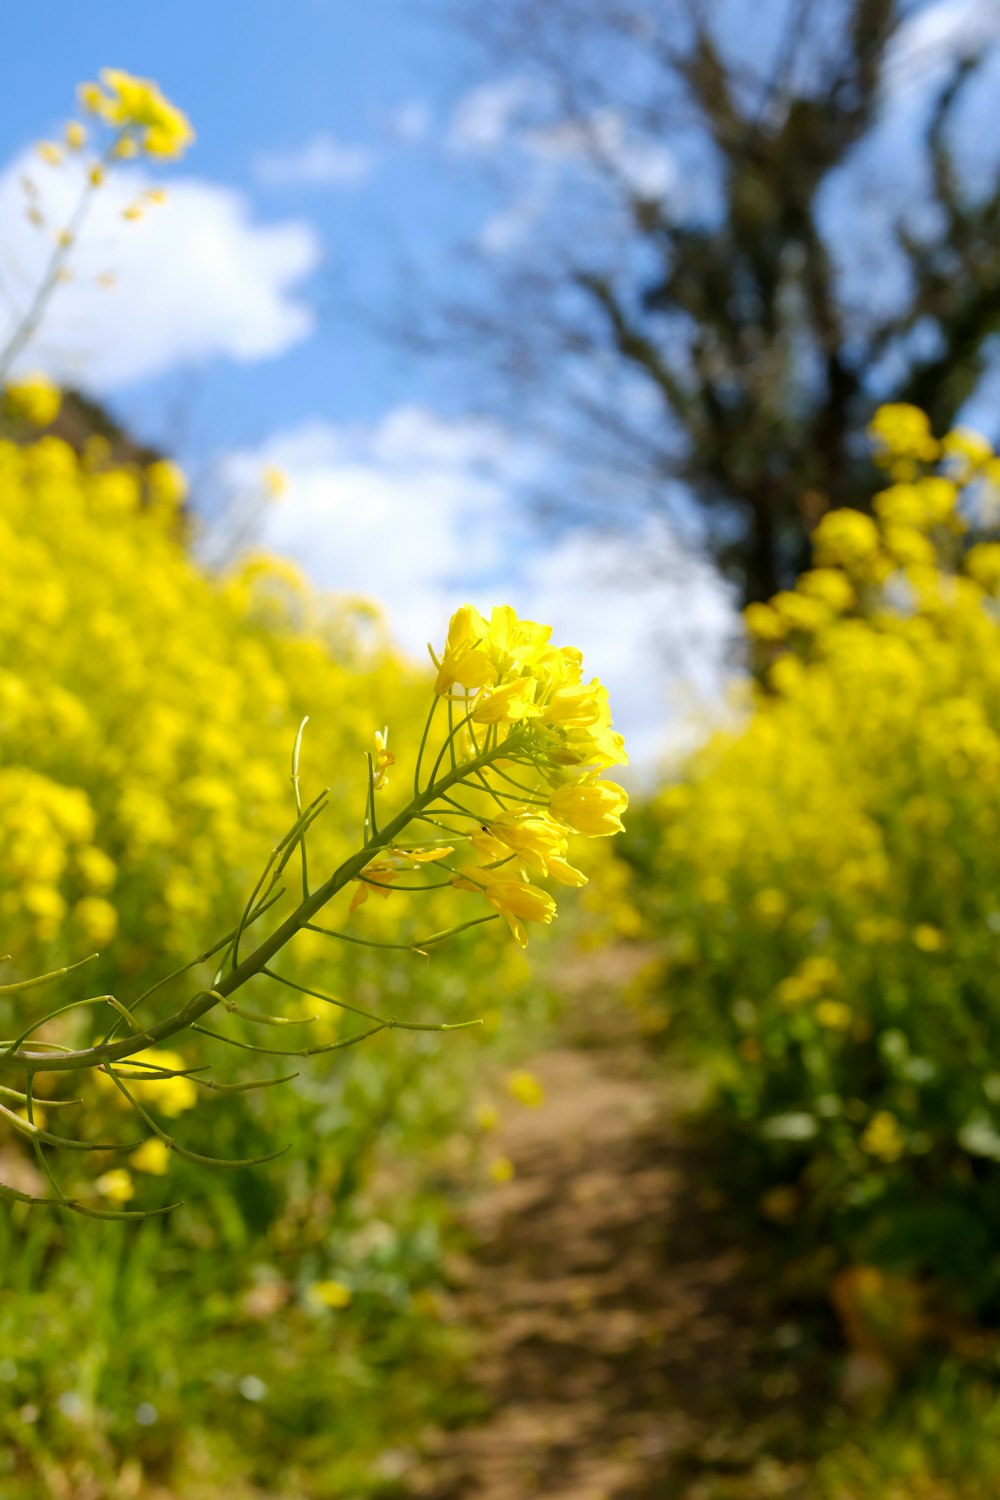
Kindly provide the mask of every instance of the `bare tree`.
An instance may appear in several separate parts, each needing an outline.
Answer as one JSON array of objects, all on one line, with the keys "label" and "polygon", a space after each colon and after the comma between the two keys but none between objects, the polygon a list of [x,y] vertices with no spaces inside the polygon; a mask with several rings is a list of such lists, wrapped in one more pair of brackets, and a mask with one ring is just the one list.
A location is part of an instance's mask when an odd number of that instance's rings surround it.
[{"label": "bare tree", "polygon": [[[880,400],[916,402],[944,428],[982,383],[1000,324],[1000,169],[969,168],[978,144],[966,116],[990,53],[985,25],[943,38],[925,0],[545,0],[458,0],[457,13],[487,51],[494,77],[477,96],[504,116],[506,150],[493,156],[517,176],[506,208],[464,263],[461,290],[438,300],[436,326],[445,348],[477,362],[479,401],[503,400],[519,420],[554,433],[564,453],[585,454],[593,483],[572,505],[576,514],[626,526],[633,498],[701,532],[708,548],[749,600],[786,585],[803,563],[809,531],[832,504],[864,506],[872,485],[863,430]],[[907,97],[912,184],[897,181],[887,120]],[[457,146],[476,150],[475,120],[459,114]],[[491,394],[483,373],[486,353],[497,382]]]}]

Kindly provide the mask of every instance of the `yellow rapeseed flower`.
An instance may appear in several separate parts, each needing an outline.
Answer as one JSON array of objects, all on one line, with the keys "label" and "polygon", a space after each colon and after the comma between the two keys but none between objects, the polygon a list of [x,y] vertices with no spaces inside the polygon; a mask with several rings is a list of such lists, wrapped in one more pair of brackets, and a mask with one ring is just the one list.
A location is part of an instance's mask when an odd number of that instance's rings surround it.
[{"label": "yellow rapeseed flower", "polygon": [[555,788],[550,795],[549,809],[554,816],[587,837],[605,837],[623,830],[622,816],[628,805],[628,796],[624,789],[610,781],[599,780],[590,782],[570,782]]},{"label": "yellow rapeseed flower", "polygon": [[153,1136],[146,1140],[129,1158],[129,1165],[135,1170],[154,1175],[165,1175],[169,1169],[171,1151],[160,1138]]},{"label": "yellow rapeseed flower", "polygon": [[310,1300],[323,1307],[334,1310],[340,1310],[348,1307],[353,1299],[352,1289],[344,1283],[333,1279],[326,1279],[312,1283],[309,1289]]},{"label": "yellow rapeseed flower", "polygon": [[508,1093],[518,1102],[528,1108],[539,1108],[544,1101],[545,1095],[543,1086],[534,1074],[526,1070],[516,1070],[508,1075],[506,1082]]},{"label": "yellow rapeseed flower", "polygon": [[51,425],[59,414],[61,403],[61,394],[58,387],[42,374],[33,373],[7,385],[3,393],[3,406],[8,415],[40,428]]},{"label": "yellow rapeseed flower", "polygon": [[98,1178],[95,1185],[100,1194],[116,1205],[123,1205],[135,1197],[135,1188],[130,1173],[125,1168],[114,1168],[103,1174]]},{"label": "yellow rapeseed flower", "polygon": [[549,893],[530,883],[499,871],[470,868],[453,877],[452,883],[458,888],[480,893],[505,918],[516,941],[523,948],[527,943],[527,934],[524,922],[531,921],[550,924],[556,914],[556,903]]}]

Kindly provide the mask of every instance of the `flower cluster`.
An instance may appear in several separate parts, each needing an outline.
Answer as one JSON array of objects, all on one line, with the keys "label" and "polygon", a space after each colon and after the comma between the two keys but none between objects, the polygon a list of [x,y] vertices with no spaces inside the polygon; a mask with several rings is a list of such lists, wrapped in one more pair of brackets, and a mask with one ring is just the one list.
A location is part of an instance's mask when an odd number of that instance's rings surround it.
[{"label": "flower cluster", "polygon": [[[52,223],[43,191],[31,173],[20,173],[19,180],[27,222],[52,241],[48,261],[0,347],[0,385],[7,384],[4,415],[39,426],[48,426],[58,412],[58,394],[41,390],[38,376],[11,387],[9,378],[41,326],[50,303],[60,286],[74,277],[70,261],[96,194],[106,183],[109,167],[122,161],[142,156],[159,161],[179,158],[195,138],[186,115],[165,98],[155,83],[112,68],[101,72],[101,84],[85,83],[78,90],[80,102],[91,119],[89,126],[76,118],[66,124],[61,142],[43,140],[37,144],[37,157],[48,166],[70,171],[77,188],[76,202],[65,216]],[[150,206],[164,202],[167,194],[160,185],[141,185],[136,197],[120,211],[126,223],[141,220]],[[110,289],[116,280],[113,271],[104,270],[95,279],[97,285]]]},{"label": "flower cluster", "polygon": [[[80,86],[79,97],[83,109],[114,131],[111,153],[119,158],[143,154],[157,158],[178,159],[193,142],[194,133],[187,116],[164,96],[154,81],[136,77],[122,70],[107,68],[101,71],[100,84],[87,83]],[[67,128],[67,142],[73,149],[83,144],[85,131],[78,121]]]},{"label": "flower cluster", "polygon": [[[64,1017],[42,1044],[87,1041],[84,1016],[115,1006],[116,1069],[89,1043],[79,1051],[79,1066],[99,1070],[98,1116],[114,1136],[123,1099],[150,1131],[144,1143],[95,1182],[113,1214],[132,1198],[132,1173],[161,1174],[165,1151],[201,1161],[158,1122],[189,1108],[195,1093],[182,1054],[164,1045],[216,1005],[237,1025],[310,1024],[313,1044],[300,1055],[346,1046],[391,1026],[433,1032],[441,1023],[391,1018],[341,996],[352,984],[367,996],[377,952],[387,993],[414,994],[413,977],[396,974],[400,953],[425,956],[453,935],[503,916],[523,946],[528,922],[550,923],[556,904],[541,880],[579,886],[586,878],[569,857],[574,835],[597,839],[619,831],[627,795],[601,772],[624,755],[599,682],[583,683],[579,652],[551,647],[548,630],[498,608],[488,624],[467,608],[455,615],[421,737],[416,708],[427,686],[384,649],[361,649],[349,607],[318,600],[288,563],[251,556],[221,579],[202,572],[185,551],[184,475],[165,460],[140,468],[109,466],[105,446],[92,441],[81,456],[51,435],[24,447],[0,441],[0,539],[5,587],[0,596],[0,843],[0,915],[16,959],[0,983],[2,1071],[44,1075],[66,1058],[38,1051],[36,1029]],[[260,843],[288,824],[287,751],[307,707],[322,729],[324,792],[303,808],[254,885]],[[96,994],[26,1014],[19,999],[24,977],[74,963],[96,947],[107,951],[87,968]],[[207,988],[176,994],[213,925],[231,925],[242,904],[244,917],[219,945],[224,956]],[[0,1104],[3,1121],[38,1145],[64,1142],[43,1124],[52,1086],[26,1099],[27,1117]],[[180,965],[138,1030],[121,995],[139,976]],[[292,994],[288,1015],[272,1017],[231,997],[249,978],[263,975]],[[392,707],[394,743],[416,758],[411,792],[383,729],[370,733]],[[254,925],[265,935],[279,928],[292,970],[274,971]],[[362,754],[368,765],[364,839],[336,808],[351,809],[362,786]],[[425,896],[423,920],[412,938],[393,895]],[[475,893],[491,912],[453,925],[456,891]],[[272,1050],[213,1027],[210,1035],[246,1050]],[[301,843],[301,879],[281,874]],[[303,997],[313,997],[331,1010],[303,1014]],[[341,1034],[356,1015],[369,1023],[366,1032]],[[291,783],[299,800],[298,740]],[[504,962],[490,957],[499,986]]]},{"label": "flower cluster", "polygon": [[2,400],[3,415],[7,420],[37,428],[49,427],[56,419],[61,407],[61,394],[58,388],[42,374],[33,373],[9,384],[3,389]]},{"label": "flower cluster", "polygon": [[586,876],[568,862],[570,836],[602,837],[620,832],[628,797],[622,788],[601,778],[607,767],[627,761],[622,737],[613,730],[606,688],[596,679],[584,684],[579,650],[551,645],[551,627],[520,619],[510,606],[495,607],[488,621],[473,606],[464,606],[453,615],[443,653],[437,658],[436,695],[447,703],[453,733],[470,757],[482,763],[478,775],[489,804],[473,814],[479,825],[464,841],[467,856],[453,884],[482,895],[507,921],[519,945],[527,943],[525,922],[551,923],[556,911],[555,900],[530,877],[547,877],[574,887],[586,884]]},{"label": "flower cluster", "polygon": [[[792,589],[746,611],[761,679],[737,725],[715,735],[657,800],[648,847],[655,922],[665,933],[668,996],[675,1017],[711,1039],[722,1100],[754,1130],[799,1215],[833,1217],[854,1253],[905,1243],[915,1266],[968,1278],[976,1296],[995,1296],[995,1274],[983,1259],[970,1266],[965,1247],[983,1241],[1000,1160],[1000,1006],[993,977],[1000,912],[1000,543],[990,535],[1000,484],[1000,464],[983,440],[963,430],[935,440],[922,413],[897,406],[877,416],[872,434],[891,483],[873,499],[872,515],[846,510],[829,513],[815,531],[815,565]],[[917,1232],[893,1239],[903,1216],[925,1211],[941,1228],[935,1240]]]}]

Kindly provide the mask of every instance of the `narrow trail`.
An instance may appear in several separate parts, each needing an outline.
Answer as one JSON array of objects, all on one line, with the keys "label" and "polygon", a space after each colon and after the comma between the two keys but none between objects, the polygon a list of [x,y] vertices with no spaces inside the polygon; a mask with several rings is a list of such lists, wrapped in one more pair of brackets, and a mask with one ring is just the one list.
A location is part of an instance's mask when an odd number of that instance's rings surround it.
[{"label": "narrow trail", "polygon": [[650,1075],[648,1048],[620,1033],[596,1046],[566,1045],[535,1058],[529,1066],[545,1087],[545,1104],[510,1117],[497,1144],[517,1168],[511,1183],[482,1192],[466,1216],[474,1247],[456,1290],[459,1316],[478,1333],[473,1376],[492,1414],[468,1429],[434,1435],[409,1493],[427,1500],[625,1500],[806,1495],[802,1465],[776,1457],[800,1422],[798,1377],[789,1373],[780,1330],[740,1247],[727,1234],[705,1151],[682,1125],[691,1085]]}]

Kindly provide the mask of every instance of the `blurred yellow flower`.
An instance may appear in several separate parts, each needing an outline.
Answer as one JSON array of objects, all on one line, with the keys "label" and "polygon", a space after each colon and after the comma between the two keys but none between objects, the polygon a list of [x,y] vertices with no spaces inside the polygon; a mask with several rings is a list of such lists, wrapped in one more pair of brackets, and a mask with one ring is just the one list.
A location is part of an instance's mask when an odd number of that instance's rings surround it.
[{"label": "blurred yellow flower", "polygon": [[129,1158],[129,1165],[135,1170],[154,1175],[163,1175],[168,1172],[170,1160],[170,1150],[159,1137],[149,1137]]},{"label": "blurred yellow flower", "polygon": [[7,385],[3,393],[3,406],[7,414],[39,428],[51,425],[59,414],[61,403],[61,394],[58,388],[43,375],[35,373]]},{"label": "blurred yellow flower", "polygon": [[862,1150],[888,1164],[896,1162],[903,1154],[906,1148],[906,1142],[895,1115],[883,1109],[873,1115],[861,1136],[860,1143]]},{"label": "blurred yellow flower", "polygon": [[135,1197],[135,1189],[133,1181],[128,1171],[123,1168],[115,1168],[101,1175],[96,1182],[97,1191],[115,1205],[123,1205]]},{"label": "blurred yellow flower", "polygon": [[506,1083],[508,1093],[521,1104],[530,1108],[538,1108],[544,1101],[545,1093],[542,1085],[535,1075],[525,1070],[516,1070],[508,1075]]},{"label": "blurred yellow flower", "polygon": [[336,1310],[343,1309],[350,1305],[353,1298],[352,1290],[345,1283],[332,1279],[327,1279],[312,1283],[309,1288],[309,1294],[310,1300],[323,1307]]}]

